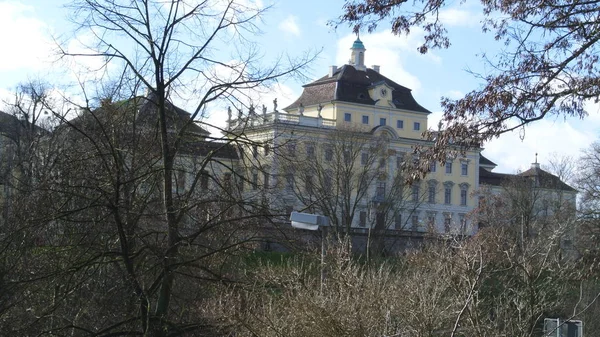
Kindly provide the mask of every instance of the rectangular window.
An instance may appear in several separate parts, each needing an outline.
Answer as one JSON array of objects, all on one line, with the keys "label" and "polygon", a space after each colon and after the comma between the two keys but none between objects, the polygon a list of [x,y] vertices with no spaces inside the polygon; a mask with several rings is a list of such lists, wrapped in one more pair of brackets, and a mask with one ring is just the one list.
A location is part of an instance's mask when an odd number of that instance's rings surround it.
[{"label": "rectangular window", "polygon": [[264,184],[264,188],[268,188],[269,186],[269,176],[270,176],[268,172],[263,172],[263,178]]},{"label": "rectangular window", "polygon": [[253,145],[252,148],[252,152],[253,158],[257,158],[258,156],[258,147],[257,145]]},{"label": "rectangular window", "polygon": [[294,183],[294,179],[293,174],[288,173],[287,175],[286,173],[286,188],[291,190],[293,187]]},{"label": "rectangular window", "polygon": [[447,186],[445,188],[444,196],[444,200],[445,204],[451,204],[451,195],[452,191],[451,187]]},{"label": "rectangular window", "polygon": [[462,163],[461,164],[461,175],[463,176],[467,176],[468,174],[468,163],[464,162]]},{"label": "rectangular window", "polygon": [[343,155],[344,163],[348,164],[352,161],[351,152],[348,150],[347,150],[343,152]]},{"label": "rectangular window", "polygon": [[325,160],[327,161],[331,161],[333,158],[333,150],[330,148],[326,148],[325,151]]},{"label": "rectangular window", "polygon": [[462,206],[466,206],[467,204],[467,190],[465,189],[461,189],[461,204]]},{"label": "rectangular window", "polygon": [[380,122],[379,125],[381,126],[385,126],[386,124],[386,118],[380,118]]},{"label": "rectangular window", "polygon": [[412,188],[412,201],[414,202],[418,202],[419,200],[419,186],[417,185],[413,185]]},{"label": "rectangular window", "polygon": [[379,168],[381,169],[385,168],[386,164],[386,159],[384,158],[380,158],[379,163]]},{"label": "rectangular window", "polygon": [[231,186],[232,174],[230,173],[225,173],[223,176],[223,185],[225,190],[230,193],[231,191]]},{"label": "rectangular window", "polygon": [[429,213],[427,219],[427,224],[428,230],[433,231],[435,230],[435,213]]},{"label": "rectangular window", "polygon": [[323,178],[323,187],[326,191],[330,191],[332,187],[332,179],[331,172],[326,172]]},{"label": "rectangular window", "polygon": [[445,233],[449,233],[450,232],[451,222],[451,215],[449,214],[445,214],[444,217],[444,229]]},{"label": "rectangular window", "polygon": [[419,223],[419,219],[418,215],[414,214],[411,218],[412,230],[417,232]]},{"label": "rectangular window", "polygon": [[432,204],[436,203],[435,202],[436,194],[436,187],[435,185],[431,185],[429,186],[428,197],[428,202]]},{"label": "rectangular window", "polygon": [[344,116],[344,121],[347,122],[351,122],[351,114],[349,113],[345,113]]},{"label": "rectangular window", "polygon": [[306,153],[307,157],[312,158],[313,158],[315,153],[315,149],[313,145],[311,144],[307,145],[306,146]]},{"label": "rectangular window", "polygon": [[288,150],[288,154],[292,157],[295,157],[296,153],[296,144],[292,143],[289,143],[287,146]]},{"label": "rectangular window", "polygon": [[414,122],[414,129],[415,131],[419,131],[420,129],[420,122]]},{"label": "rectangular window", "polygon": [[404,161],[404,156],[403,154],[399,154],[401,155],[397,156],[396,161],[396,167],[397,169],[401,169]]},{"label": "rectangular window", "polygon": [[255,191],[258,187],[258,173],[253,173],[252,178],[252,185],[254,186],[252,186]]},{"label": "rectangular window", "polygon": [[307,194],[311,195],[313,192],[313,177],[311,176],[306,176],[305,183],[305,190]]},{"label": "rectangular window", "polygon": [[394,223],[395,229],[402,229],[402,214],[399,212],[398,211],[395,215],[394,219]]},{"label": "rectangular window", "polygon": [[435,161],[431,163],[430,166],[430,172],[436,172],[437,166],[437,161],[436,163]]},{"label": "rectangular window", "polygon": [[404,124],[403,121],[404,120],[397,120],[397,128],[399,129],[403,129]]},{"label": "rectangular window", "polygon": [[244,178],[241,176],[239,176],[236,174],[237,183],[238,189],[240,193],[244,191]]},{"label": "rectangular window", "polygon": [[459,214],[459,216],[460,230],[461,234],[466,235],[467,230],[466,225],[466,218],[465,214]]},{"label": "rectangular window", "polygon": [[369,116],[365,115],[363,115],[362,118],[362,123],[365,124],[369,124]]},{"label": "rectangular window", "polygon": [[368,153],[364,152],[362,153],[361,154],[361,165],[365,166],[366,164],[367,166],[368,160]]},{"label": "rectangular window", "polygon": [[270,150],[270,146],[268,143],[264,145],[264,155],[267,156],[269,154]]},{"label": "rectangular window", "polygon": [[376,198],[380,200],[383,200],[385,197],[386,186],[386,182],[380,182],[377,182],[376,189]]},{"label": "rectangular window", "polygon": [[367,216],[367,212],[365,211],[360,211],[359,216],[359,226],[364,227],[366,226]]},{"label": "rectangular window", "polygon": [[203,189],[208,189],[209,181],[209,175],[207,171],[203,171],[201,172],[200,181],[200,187]]},{"label": "rectangular window", "polygon": [[452,162],[448,161],[449,162],[446,162],[445,166],[445,170],[446,174],[452,174]]}]

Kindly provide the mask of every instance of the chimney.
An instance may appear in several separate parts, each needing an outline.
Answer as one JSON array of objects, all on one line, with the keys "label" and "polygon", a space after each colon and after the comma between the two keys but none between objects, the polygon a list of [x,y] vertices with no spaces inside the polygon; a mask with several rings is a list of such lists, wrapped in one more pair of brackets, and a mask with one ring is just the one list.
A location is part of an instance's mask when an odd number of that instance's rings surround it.
[{"label": "chimney", "polygon": [[337,66],[335,65],[333,65],[329,67],[329,77],[333,77],[334,74],[337,70]]},{"label": "chimney", "polygon": [[372,68],[375,72],[380,73],[380,66],[378,65],[373,65]]}]

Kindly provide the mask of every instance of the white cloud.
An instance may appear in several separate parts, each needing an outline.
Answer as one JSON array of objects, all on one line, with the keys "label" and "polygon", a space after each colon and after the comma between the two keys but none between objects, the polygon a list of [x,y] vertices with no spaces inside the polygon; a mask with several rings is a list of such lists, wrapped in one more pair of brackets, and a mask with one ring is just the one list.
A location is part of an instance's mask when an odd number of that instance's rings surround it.
[{"label": "white cloud", "polygon": [[462,92],[458,90],[449,90],[444,96],[451,99],[458,99],[463,98],[465,94]]},{"label": "white cloud", "polygon": [[0,45],[3,46],[3,51],[0,55],[0,71],[25,69],[38,70],[46,65],[53,46],[49,38],[48,33],[49,27],[43,22],[33,16],[34,8],[18,2],[8,1],[10,2],[0,2],[0,31],[4,32],[0,36]]},{"label": "white cloud", "polygon": [[585,127],[580,127],[576,124],[584,124],[572,119],[565,121],[542,120],[534,123],[522,130],[504,134],[485,145],[484,155],[498,164],[497,172],[513,173],[519,170],[526,170],[535,159],[535,154],[538,153],[538,162],[545,165],[555,153],[578,157],[581,150],[587,148],[597,137],[596,131],[600,128],[600,120],[588,120]]},{"label": "white cloud", "polygon": [[463,9],[455,8],[448,8],[440,11],[439,15],[439,19],[444,25],[451,26],[463,26],[470,27],[480,25],[483,18],[480,11],[475,12]]},{"label": "white cloud", "polygon": [[[365,35],[360,37],[366,47],[365,58],[365,62],[368,67],[372,65],[381,65],[381,73],[399,84],[409,88],[416,92],[421,89],[421,83],[417,77],[405,69],[403,63],[404,54],[420,55],[416,49],[419,44],[422,37],[422,31],[416,29],[408,36],[396,36],[388,32],[382,32]],[[338,45],[336,57],[336,62],[338,66],[348,64],[350,56],[350,48],[356,36],[352,34],[345,36],[338,40]],[[439,63],[441,59],[433,53],[429,53],[420,57],[425,57],[434,62]]]},{"label": "white cloud", "polygon": [[286,33],[296,36],[300,36],[301,32],[297,22],[297,17],[292,15],[289,15],[289,16],[282,21],[281,21],[279,25],[279,29]]}]

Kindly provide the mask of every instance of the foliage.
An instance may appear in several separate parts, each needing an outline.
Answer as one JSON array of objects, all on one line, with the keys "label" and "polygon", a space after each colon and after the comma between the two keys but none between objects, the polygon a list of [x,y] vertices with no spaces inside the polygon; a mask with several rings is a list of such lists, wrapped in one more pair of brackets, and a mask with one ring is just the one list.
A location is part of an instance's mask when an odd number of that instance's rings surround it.
[{"label": "foliage", "polygon": [[[479,75],[484,83],[481,88],[473,90],[458,100],[442,98],[444,129],[438,133],[428,133],[429,138],[435,141],[435,147],[429,156],[445,161],[449,143],[466,147],[477,147],[503,133],[520,128],[535,121],[555,116],[584,118],[587,114],[585,106],[588,101],[597,100],[600,93],[598,59],[600,28],[598,24],[599,7],[597,1],[545,1],[481,0],[480,4],[483,14],[482,29],[493,34],[495,39],[503,42],[505,46],[501,54],[493,60],[484,59],[491,64],[492,73]],[[347,0],[337,24],[346,23],[352,25],[356,33],[364,28],[374,31],[382,21],[390,20],[391,31],[395,34],[409,34],[411,29],[420,28],[425,32],[423,44],[417,49],[424,54],[431,48],[448,48],[450,44],[446,28],[440,17],[450,2],[419,0],[412,2],[401,0]]]}]

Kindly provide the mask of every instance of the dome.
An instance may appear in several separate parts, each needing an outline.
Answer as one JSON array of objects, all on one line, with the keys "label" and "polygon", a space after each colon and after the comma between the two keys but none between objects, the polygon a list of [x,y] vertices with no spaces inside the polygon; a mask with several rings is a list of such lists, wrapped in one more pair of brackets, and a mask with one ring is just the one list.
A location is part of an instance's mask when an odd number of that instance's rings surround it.
[{"label": "dome", "polygon": [[351,49],[365,49],[365,48],[362,42],[358,37],[354,42]]}]

